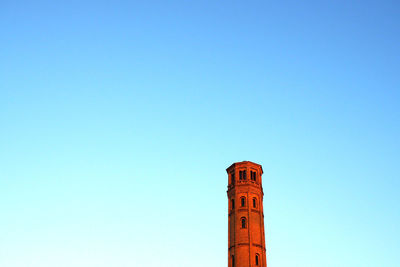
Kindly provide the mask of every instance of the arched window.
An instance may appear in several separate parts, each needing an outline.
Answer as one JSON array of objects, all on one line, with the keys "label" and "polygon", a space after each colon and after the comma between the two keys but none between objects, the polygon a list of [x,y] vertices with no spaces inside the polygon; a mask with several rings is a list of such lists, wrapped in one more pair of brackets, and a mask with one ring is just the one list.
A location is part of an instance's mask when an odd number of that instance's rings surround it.
[{"label": "arched window", "polygon": [[235,267],[235,260],[234,255],[231,255],[231,263],[232,267]]},{"label": "arched window", "polygon": [[253,198],[253,208],[257,208],[257,199],[255,198]]},{"label": "arched window", "polygon": [[241,220],[241,228],[247,228],[246,218],[244,217],[242,217]]},{"label": "arched window", "polygon": [[255,257],[255,265],[258,266],[259,266],[259,254],[256,254]]},{"label": "arched window", "polygon": [[256,172],[251,171],[250,174],[251,177],[250,177],[252,181],[256,181]]},{"label": "arched window", "polygon": [[247,179],[246,174],[246,170],[242,170],[244,171],[239,171],[239,180],[246,180]]},{"label": "arched window", "polygon": [[234,199],[231,199],[231,209],[234,209],[235,207],[235,203]]},{"label": "arched window", "polygon": [[245,207],[246,200],[245,197],[241,197],[241,207]]}]

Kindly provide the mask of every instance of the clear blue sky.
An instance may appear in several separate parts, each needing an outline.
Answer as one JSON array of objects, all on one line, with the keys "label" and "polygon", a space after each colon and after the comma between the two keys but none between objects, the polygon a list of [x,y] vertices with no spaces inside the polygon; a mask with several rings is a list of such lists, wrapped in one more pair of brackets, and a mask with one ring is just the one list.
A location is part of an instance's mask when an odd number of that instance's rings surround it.
[{"label": "clear blue sky", "polygon": [[398,1],[58,1],[22,1],[0,0],[0,266],[5,267],[216,267],[227,266],[227,178],[225,170],[233,162],[247,160],[262,164],[268,265],[272,267],[381,266],[399,266],[400,258],[400,106],[400,5]]}]

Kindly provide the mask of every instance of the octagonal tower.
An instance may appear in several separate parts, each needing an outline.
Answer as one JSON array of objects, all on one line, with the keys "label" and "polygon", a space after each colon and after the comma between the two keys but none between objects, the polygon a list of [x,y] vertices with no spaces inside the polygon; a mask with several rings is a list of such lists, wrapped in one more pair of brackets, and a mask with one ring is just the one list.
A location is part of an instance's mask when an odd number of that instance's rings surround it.
[{"label": "octagonal tower", "polygon": [[234,163],[227,169],[228,177],[228,187],[227,194],[229,203],[228,208],[229,217],[228,218],[228,267],[267,267],[264,225],[263,198],[262,177],[263,171],[261,165],[248,161]]}]

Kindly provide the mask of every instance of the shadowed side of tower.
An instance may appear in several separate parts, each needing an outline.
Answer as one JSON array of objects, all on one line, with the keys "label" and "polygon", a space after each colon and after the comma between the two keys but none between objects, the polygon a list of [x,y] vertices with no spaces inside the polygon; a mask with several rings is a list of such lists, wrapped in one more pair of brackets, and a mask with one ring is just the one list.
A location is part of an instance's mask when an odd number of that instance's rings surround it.
[{"label": "shadowed side of tower", "polygon": [[262,176],[263,172],[261,165],[248,161],[233,163],[227,170],[228,176],[228,187],[227,194],[229,203],[228,208],[228,267],[267,267],[266,257],[264,224],[263,201]]}]

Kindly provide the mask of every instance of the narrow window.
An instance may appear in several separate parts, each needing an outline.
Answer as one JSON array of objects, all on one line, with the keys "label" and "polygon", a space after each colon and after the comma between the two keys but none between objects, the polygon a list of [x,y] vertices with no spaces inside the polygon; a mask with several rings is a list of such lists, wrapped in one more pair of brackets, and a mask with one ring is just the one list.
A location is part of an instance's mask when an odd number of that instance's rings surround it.
[{"label": "narrow window", "polygon": [[232,267],[235,267],[235,260],[234,255],[231,255],[231,259]]},{"label": "narrow window", "polygon": [[257,202],[256,198],[253,198],[253,208],[256,208],[257,206]]},{"label": "narrow window", "polygon": [[235,177],[234,173],[231,173],[231,184],[233,185],[235,181]]},{"label": "narrow window", "polygon": [[247,227],[246,224],[246,219],[247,218],[243,217],[241,219],[241,228],[246,228]]},{"label": "narrow window", "polygon": [[243,180],[243,171],[239,171],[239,180]]},{"label": "narrow window", "polygon": [[246,180],[246,171],[244,169],[243,174],[243,180]]},{"label": "narrow window", "polygon": [[231,209],[234,209],[235,208],[235,204],[234,199],[231,199]]},{"label": "narrow window", "polygon": [[255,265],[258,266],[259,264],[259,256],[257,253],[255,256]]},{"label": "narrow window", "polygon": [[241,207],[245,207],[245,197],[241,197]]},{"label": "narrow window", "polygon": [[256,172],[251,171],[250,175],[251,173],[251,180],[256,181]]}]

